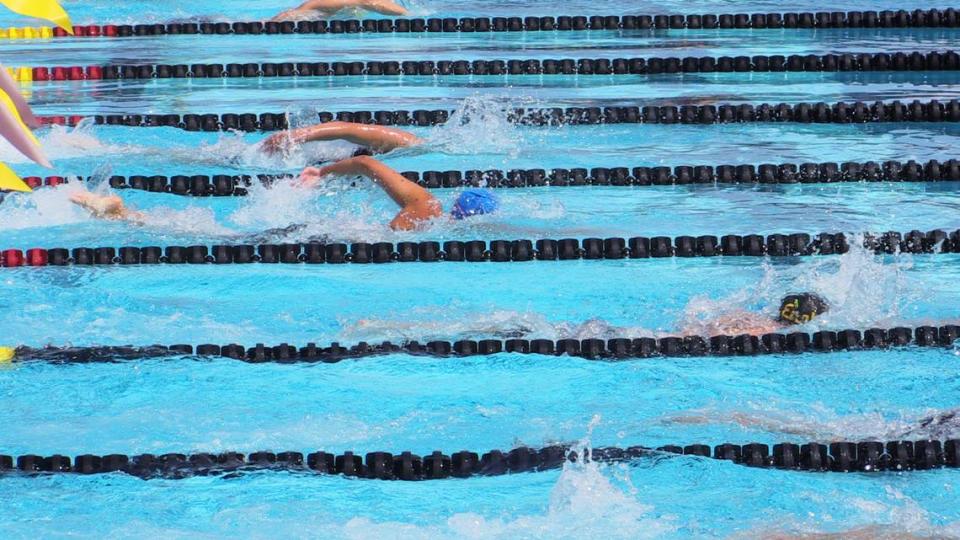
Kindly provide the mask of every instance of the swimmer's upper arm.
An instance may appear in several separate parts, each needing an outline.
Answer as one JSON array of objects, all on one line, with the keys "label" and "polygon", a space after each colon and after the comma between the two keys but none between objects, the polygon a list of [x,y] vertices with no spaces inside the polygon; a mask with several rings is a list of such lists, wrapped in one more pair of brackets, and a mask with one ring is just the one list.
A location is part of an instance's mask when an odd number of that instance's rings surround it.
[{"label": "swimmer's upper arm", "polygon": [[409,180],[390,167],[370,156],[358,156],[348,160],[354,162],[364,175],[378,183],[397,204],[405,209],[409,207],[415,209],[428,203],[436,204],[437,200],[429,191],[416,183]]},{"label": "swimmer's upper arm", "polygon": [[417,145],[423,141],[411,133],[397,128],[338,121],[332,121],[305,128],[289,131],[296,142],[319,141],[342,139],[358,145],[370,147],[379,152],[386,152],[397,148]]},{"label": "swimmer's upper arm", "polygon": [[407,179],[390,167],[370,156],[356,156],[321,168],[317,175],[362,175],[377,183],[402,210],[391,225],[395,228],[407,229],[415,227],[417,222],[439,216],[442,211],[439,201],[427,190],[416,183]]}]

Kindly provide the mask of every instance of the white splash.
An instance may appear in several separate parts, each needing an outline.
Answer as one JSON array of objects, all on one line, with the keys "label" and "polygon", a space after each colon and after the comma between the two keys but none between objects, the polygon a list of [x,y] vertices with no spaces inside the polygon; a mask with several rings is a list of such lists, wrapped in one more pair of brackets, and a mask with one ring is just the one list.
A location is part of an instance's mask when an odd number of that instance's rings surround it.
[{"label": "white splash", "polygon": [[[54,162],[60,159],[83,158],[134,153],[139,153],[144,148],[131,145],[123,145],[113,144],[101,141],[94,133],[94,123],[89,119],[82,122],[73,128],[55,125],[37,131],[37,135],[41,145]],[[31,161],[21,154],[6,141],[0,138],[0,161],[17,164]]]},{"label": "white splash", "polygon": [[[477,539],[548,538],[655,538],[675,531],[675,525],[671,520],[651,517],[652,506],[640,502],[637,490],[631,486],[625,468],[605,465],[587,460],[566,463],[549,496],[549,503],[544,514],[525,515],[512,519],[485,517],[472,512],[454,514],[442,525],[427,527],[391,522],[374,522],[368,518],[354,518],[345,524],[344,531],[349,538],[363,539],[384,538],[446,538],[451,537]],[[601,419],[596,415],[589,425],[587,435],[573,449],[580,455],[588,455],[590,450],[590,434]]]},{"label": "white splash", "polygon": [[[251,185],[249,196],[243,198],[240,207],[228,216],[228,221],[247,230],[261,231],[273,229],[282,229],[293,225],[296,229],[285,233],[279,230],[280,236],[270,241],[302,241],[324,238],[347,242],[358,241],[389,241],[396,236],[387,226],[393,214],[374,211],[371,197],[381,197],[379,190],[350,186],[348,181],[331,180],[318,190],[306,190],[298,186],[294,178],[277,181],[271,186]],[[335,205],[332,200],[345,196],[344,191],[368,195],[368,201],[352,199]]]},{"label": "white splash", "polygon": [[0,230],[12,230],[27,229],[37,227],[52,227],[85,222],[94,220],[89,213],[69,201],[70,194],[83,188],[79,182],[75,181],[52,188],[45,188],[39,189],[29,194],[7,194],[3,200],[3,210],[0,214]]},{"label": "white splash", "polygon": [[522,132],[515,123],[508,120],[508,105],[493,98],[478,96],[465,98],[445,124],[434,127],[426,138],[428,147],[432,150],[451,155],[468,155],[488,153],[495,154],[504,154],[504,162],[515,159],[523,145]]},{"label": "white splash", "polygon": [[808,290],[823,296],[831,304],[831,309],[816,321],[819,328],[862,328],[891,325],[900,322],[900,306],[916,299],[918,293],[911,288],[906,273],[912,266],[912,258],[904,256],[885,263],[882,256],[878,256],[862,247],[862,237],[851,237],[849,241],[851,248],[849,252],[839,257],[813,258],[784,274],[791,282],[792,289],[783,293]]},{"label": "white splash", "polygon": [[319,162],[334,161],[349,157],[358,146],[344,141],[312,142],[301,145],[295,145],[283,152],[272,154],[261,151],[262,136],[240,132],[228,132],[220,134],[214,143],[201,143],[199,147],[178,147],[163,150],[169,152],[179,162],[235,168],[243,172],[256,171],[297,171],[302,168]]},{"label": "white splash", "polygon": [[763,264],[763,276],[759,282],[722,298],[694,297],[683,310],[680,326],[693,327],[733,310],[758,311],[774,318],[781,298],[787,294],[799,292],[813,292],[825,298],[831,306],[829,310],[804,327],[796,327],[800,331],[827,328],[868,328],[874,326],[892,326],[899,322],[900,306],[917,298],[918,294],[905,273],[913,266],[910,257],[903,257],[885,263],[883,258],[862,247],[862,238],[849,238],[850,251],[838,257],[810,257],[795,265],[775,266],[766,261]]}]

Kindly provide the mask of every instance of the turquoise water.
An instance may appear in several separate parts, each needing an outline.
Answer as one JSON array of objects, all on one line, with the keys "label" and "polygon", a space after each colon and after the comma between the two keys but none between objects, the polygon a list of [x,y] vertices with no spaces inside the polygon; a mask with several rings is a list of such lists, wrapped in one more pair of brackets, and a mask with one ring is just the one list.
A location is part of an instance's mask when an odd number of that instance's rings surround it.
[{"label": "turquoise water", "polygon": [[[393,355],[332,365],[261,365],[186,357],[95,365],[56,365],[26,361],[0,369],[4,434],[0,454],[310,451],[478,451],[560,443],[610,446],[958,438],[960,425],[921,426],[924,418],[958,408],[957,350],[946,348],[716,359],[659,359],[613,363],[523,355],[438,359]],[[734,308],[773,314],[782,294],[808,289],[828,298],[832,309],[802,330],[958,324],[960,260],[957,255],[872,255],[856,249],[847,255],[811,258],[735,258],[463,264],[181,266],[1,269],[3,345],[241,344],[503,338],[599,338],[674,334]],[[0,476],[4,538],[81,536],[419,538],[740,537],[857,530],[866,535],[960,536],[956,469],[890,474],[819,474],[753,469],[718,461],[674,456],[622,465],[569,465],[562,471],[419,483],[387,482],[265,471],[234,476],[145,481],[121,475]],[[0,207],[0,248],[298,242],[320,237],[351,242],[771,233],[959,229],[957,183],[937,182],[767,186],[583,187],[498,190],[502,212],[458,223],[442,220],[416,232],[392,232],[385,225],[397,210],[374,185],[343,178],[309,195],[283,184],[235,198],[190,198],[128,190],[119,193],[127,204],[146,213],[144,225],[94,220],[67,200],[77,189],[109,190],[101,181],[111,175],[295,173],[308,164],[347,156],[356,148],[342,142],[310,145],[284,157],[268,159],[256,147],[264,134],[223,134],[85,124],[37,131],[56,168],[45,172],[0,143],[0,157],[22,175],[94,176],[93,180],[6,198]],[[455,108],[461,111],[447,126],[411,129],[428,144],[380,156],[398,170],[445,170],[956,159],[960,128],[950,124],[784,125],[516,127],[506,122],[506,107],[951,99],[957,94],[958,73],[905,73],[712,74],[708,76],[381,77],[60,82],[23,85],[38,115],[287,112],[300,124],[318,110]],[[533,33],[496,35],[238,36],[4,41],[5,65],[405,59],[576,58],[946,50],[954,44],[960,29]],[[482,3],[460,0],[410,6],[417,16],[774,11],[823,9],[815,2],[652,2]],[[77,1],[64,2],[78,24],[263,18],[287,6],[280,2],[199,3]],[[853,0],[832,3],[835,10],[949,7],[923,2],[884,3]],[[447,207],[458,192],[448,189],[436,193]]]}]

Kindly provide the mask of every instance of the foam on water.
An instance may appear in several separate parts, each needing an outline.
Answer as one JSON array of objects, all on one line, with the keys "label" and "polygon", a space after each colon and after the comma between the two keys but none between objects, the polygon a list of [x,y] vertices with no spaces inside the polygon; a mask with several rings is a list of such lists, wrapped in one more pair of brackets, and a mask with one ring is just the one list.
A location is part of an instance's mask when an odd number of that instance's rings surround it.
[{"label": "foam on water", "polygon": [[[119,145],[102,142],[93,132],[93,120],[85,120],[73,128],[55,125],[37,131],[38,139],[46,154],[51,157],[52,161],[56,164],[57,160],[136,153],[143,148],[132,145]],[[0,137],[0,161],[15,164],[32,163],[29,159],[21,154],[8,142]]]},{"label": "foam on water", "polygon": [[909,282],[905,271],[911,268],[913,259],[906,257],[885,261],[862,247],[863,236],[855,236],[850,239],[851,248],[850,252],[838,258],[812,259],[806,268],[798,267],[784,273],[791,279],[794,290],[810,290],[826,298],[832,308],[819,319],[821,327],[850,328],[891,325],[900,322],[900,307],[914,301],[925,287]]},{"label": "foam on water", "polygon": [[435,126],[427,137],[427,145],[430,149],[450,155],[466,155],[486,153],[502,155],[505,163],[515,159],[519,154],[519,150],[525,142],[520,128],[508,119],[508,110],[515,104],[489,97],[478,94],[463,100],[445,124]]},{"label": "foam on water", "polygon": [[[0,214],[0,228],[12,230],[103,222],[69,200],[70,196],[75,193],[87,190],[89,186],[78,180],[52,188],[42,188],[30,194],[14,195],[8,196],[4,203],[4,212]],[[237,234],[218,224],[214,212],[209,208],[202,206],[191,206],[184,209],[176,209],[159,206],[138,214],[142,217],[137,223],[113,222],[114,225],[133,227],[146,227],[154,230],[186,234],[194,234],[212,237],[225,237]],[[109,194],[114,192],[104,182],[90,184],[93,192],[100,194]],[[136,211],[136,206],[128,205],[131,210]]]},{"label": "foam on water", "polygon": [[0,229],[9,230],[27,229],[37,227],[51,227],[74,224],[93,220],[89,213],[69,201],[70,194],[84,189],[79,183],[74,182],[51,188],[40,189],[28,194],[11,193],[6,195],[3,200],[3,212],[0,212]]},{"label": "foam on water", "polygon": [[492,518],[469,512],[452,514],[443,525],[425,526],[396,522],[376,522],[366,517],[350,519],[343,528],[346,537],[358,539],[391,538],[463,538],[488,539],[537,538],[547,537],[562,538],[590,537],[600,535],[606,538],[655,538],[670,532],[675,527],[669,522],[651,516],[652,507],[636,500],[636,494],[623,485],[629,482],[617,468],[589,462],[582,464],[569,464],[565,466],[552,491],[544,513],[508,518]]},{"label": "foam on water", "polygon": [[[631,484],[627,466],[605,465],[589,459],[581,459],[575,462],[565,461],[560,475],[550,491],[548,504],[542,514],[526,515],[510,518],[492,518],[469,512],[455,514],[449,517],[442,526],[423,527],[395,522],[375,522],[368,518],[354,518],[345,525],[344,530],[349,538],[436,538],[507,539],[533,537],[575,538],[601,535],[605,538],[655,538],[673,531],[675,527],[671,519],[653,516],[653,506],[642,503],[638,492]],[[570,449],[580,456],[589,456],[591,451],[590,434],[602,418],[594,416],[589,425],[587,434]]]},{"label": "foam on water", "polygon": [[[300,145],[288,152],[272,155],[261,151],[261,141],[265,136],[237,131],[218,133],[215,141],[192,144],[179,144],[168,140],[160,141],[155,145],[144,142],[130,142],[122,144],[107,142],[102,134],[98,136],[98,127],[88,118],[75,127],[54,125],[37,131],[41,145],[54,161],[81,158],[88,159],[100,157],[106,160],[105,165],[110,166],[134,156],[153,158],[172,159],[181,164],[234,168],[243,173],[269,171],[298,171],[304,167],[318,162],[333,161],[349,157],[358,146],[342,141],[316,142]],[[0,139],[0,160],[14,164],[29,163],[29,159],[23,156],[6,141]],[[158,131],[142,132],[153,134],[168,128],[152,128]]]},{"label": "foam on water", "polygon": [[[390,202],[384,203],[385,194],[368,180],[328,179],[317,189],[309,190],[298,186],[296,179],[280,180],[269,187],[253,185],[249,196],[244,198],[239,208],[230,214],[228,219],[231,223],[250,231],[257,231],[288,228],[269,235],[273,242],[303,242],[315,240],[330,240],[352,242],[391,241],[404,235],[390,231],[388,224],[397,210]],[[379,210],[374,207],[383,208],[386,203],[387,210]]]},{"label": "foam on water", "polygon": [[731,540],[756,538],[760,537],[772,540],[914,540],[941,538],[957,538],[960,534],[960,522],[952,522],[944,525],[936,524],[934,517],[916,501],[898,489],[888,485],[883,490],[881,501],[858,497],[848,502],[860,513],[859,524],[845,523],[829,528],[824,519],[812,516],[805,521],[792,516],[784,516],[774,522],[732,535]]},{"label": "foam on water", "polygon": [[811,257],[792,265],[776,265],[763,261],[764,277],[756,286],[742,289],[722,299],[696,298],[684,309],[682,326],[695,328],[705,320],[713,318],[730,309],[761,310],[775,318],[781,297],[791,293],[812,292],[825,298],[829,302],[830,309],[807,325],[796,327],[799,331],[836,328],[867,328],[877,326],[890,326],[905,322],[900,319],[901,307],[915,301],[923,289],[922,284],[910,282],[906,273],[912,266],[912,258],[903,256],[887,260],[862,247],[862,236],[850,237],[850,251],[838,257]]},{"label": "foam on water", "polygon": [[[277,154],[261,152],[261,142],[266,136],[237,131],[218,133],[215,141],[184,144],[165,139],[152,145],[150,137],[138,142],[130,141],[122,144],[106,141],[89,118],[75,127],[53,126],[37,131],[41,144],[55,162],[59,160],[102,158],[110,165],[133,156],[170,160],[183,164],[232,168],[240,173],[253,174],[265,171],[299,172],[303,167],[350,157],[359,146],[345,141],[321,141],[292,146]],[[491,154],[505,166],[516,158],[523,147],[536,143],[541,134],[532,133],[526,134],[508,119],[507,112],[512,104],[478,94],[464,100],[446,124],[431,128],[424,136],[426,142],[420,147],[398,149],[380,157],[384,159],[429,153],[455,155]],[[289,122],[293,128],[315,124],[317,109],[288,110]],[[30,161],[5,141],[0,141],[0,160],[15,164],[24,164]],[[149,132],[152,136],[174,128],[155,128]]]}]

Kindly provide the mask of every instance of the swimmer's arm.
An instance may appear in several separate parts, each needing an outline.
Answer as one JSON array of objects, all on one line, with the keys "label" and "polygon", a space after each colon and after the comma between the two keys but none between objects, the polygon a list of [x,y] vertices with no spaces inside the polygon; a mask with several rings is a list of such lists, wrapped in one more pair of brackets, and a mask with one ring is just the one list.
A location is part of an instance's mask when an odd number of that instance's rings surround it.
[{"label": "swimmer's arm", "polygon": [[87,210],[95,217],[99,219],[112,220],[127,221],[138,224],[144,224],[146,220],[145,215],[141,212],[130,210],[125,206],[120,198],[114,195],[104,196],[97,195],[89,192],[78,192],[71,195],[70,200],[75,204],[82,207]]},{"label": "swimmer's arm", "polygon": [[372,180],[382,187],[387,194],[402,208],[422,203],[426,201],[436,201],[435,197],[426,189],[402,176],[398,172],[376,159],[369,156],[357,156],[322,167],[317,171],[320,177],[331,175],[340,176],[364,176]]},{"label": "swimmer's arm", "polygon": [[367,10],[386,15],[408,15],[409,13],[407,9],[400,5],[390,0],[360,0],[359,5],[360,6]]},{"label": "swimmer's arm", "polygon": [[272,18],[271,21],[280,21],[294,18],[312,11],[318,11],[325,15],[332,15],[343,8],[357,7],[378,13],[389,15],[404,15],[408,14],[407,10],[398,4],[390,0],[308,0],[296,8],[285,11]]},{"label": "swimmer's arm", "polygon": [[758,336],[768,333],[778,332],[783,329],[783,325],[770,317],[757,313],[741,310],[737,310],[722,314],[711,320],[691,323],[679,332],[683,335],[706,335],[710,336],[719,335],[737,335],[748,334]]},{"label": "swimmer's arm", "polygon": [[299,144],[315,141],[344,140],[359,145],[369,147],[378,152],[387,152],[397,148],[417,145],[424,141],[410,133],[399,129],[382,126],[335,121],[316,125],[284,131],[273,135],[264,140],[262,148],[269,153],[278,151],[288,144]]},{"label": "swimmer's arm", "polygon": [[314,185],[319,178],[329,175],[344,176],[364,176],[374,181],[391,197],[401,210],[391,223],[391,228],[405,230],[414,229],[421,222],[438,216],[443,212],[440,203],[428,190],[407,179],[385,164],[369,156],[357,156],[320,168],[312,181],[305,181],[306,185]]}]

